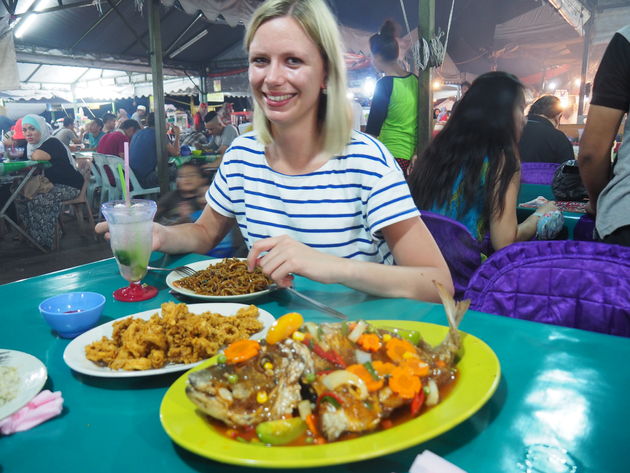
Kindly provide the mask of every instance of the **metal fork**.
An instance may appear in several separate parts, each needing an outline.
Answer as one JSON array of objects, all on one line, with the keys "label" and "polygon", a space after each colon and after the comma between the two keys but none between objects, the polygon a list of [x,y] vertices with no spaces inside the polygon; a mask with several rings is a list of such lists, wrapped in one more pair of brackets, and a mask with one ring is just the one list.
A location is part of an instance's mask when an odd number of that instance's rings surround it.
[{"label": "metal fork", "polygon": [[275,284],[271,284],[268,288],[271,290],[285,289],[291,294],[311,304],[316,307],[320,310],[331,315],[336,318],[343,320],[347,320],[347,316],[341,312],[331,307],[324,304],[305,295],[291,287],[287,287],[283,288]]},{"label": "metal fork", "polygon": [[148,266],[146,270],[153,271],[166,271],[170,272],[174,271],[174,272],[182,274],[186,276],[194,276],[198,272],[191,267],[183,265],[185,266],[181,266],[174,268],[164,268]]}]

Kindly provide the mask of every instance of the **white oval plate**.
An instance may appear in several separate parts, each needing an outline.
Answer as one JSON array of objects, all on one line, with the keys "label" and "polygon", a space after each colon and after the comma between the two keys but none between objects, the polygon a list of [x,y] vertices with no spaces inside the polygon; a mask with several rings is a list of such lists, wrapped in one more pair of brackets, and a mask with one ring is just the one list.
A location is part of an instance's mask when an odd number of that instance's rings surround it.
[{"label": "white oval plate", "polygon": [[[174,291],[187,296],[199,299],[218,302],[247,301],[263,295],[269,293],[269,289],[247,294],[227,296],[218,296],[198,294],[190,290],[176,286],[172,283],[184,277],[181,273],[176,273],[173,271],[166,276],[166,284]],[[209,265],[214,265],[224,260],[222,259],[214,259],[195,262],[186,265],[197,271],[207,269]],[[237,258],[241,260],[247,260],[244,258]]]},{"label": "white oval plate", "polygon": [[[164,368],[136,371],[116,370],[96,364],[86,358],[85,347],[95,341],[100,340],[103,336],[112,337],[114,323],[127,317],[122,317],[94,328],[73,339],[64,350],[63,358],[66,364],[75,371],[92,376],[116,378],[125,377],[134,377],[156,375],[188,370],[205,360],[195,363],[183,364],[167,364]],[[227,316],[233,316],[240,308],[249,307],[245,304],[227,303],[202,303],[198,304],[188,304],[188,309],[191,313],[198,314],[209,311]],[[275,318],[268,312],[259,308],[259,319],[264,325],[263,329],[250,337],[254,340],[262,339],[266,334],[270,326],[275,322]],[[160,308],[126,316],[148,320],[155,313],[160,312]]]},{"label": "white oval plate", "polygon": [[45,383],[47,378],[47,370],[44,364],[37,358],[29,354],[19,351],[0,349],[0,353],[8,352],[6,356],[3,360],[2,366],[11,367],[16,368],[19,379],[19,384],[16,395],[13,399],[0,406],[0,419],[3,419],[14,413],[31,401],[40,391]]}]

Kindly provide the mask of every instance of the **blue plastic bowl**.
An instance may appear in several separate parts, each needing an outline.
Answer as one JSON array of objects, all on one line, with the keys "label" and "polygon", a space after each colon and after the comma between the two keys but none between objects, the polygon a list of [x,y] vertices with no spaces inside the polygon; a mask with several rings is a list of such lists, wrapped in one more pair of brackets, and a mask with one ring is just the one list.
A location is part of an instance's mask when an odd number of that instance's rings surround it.
[{"label": "blue plastic bowl", "polygon": [[49,298],[40,303],[39,308],[41,314],[50,327],[62,338],[73,338],[95,326],[101,315],[105,302],[105,297],[99,293],[91,292],[74,292],[63,294]]}]

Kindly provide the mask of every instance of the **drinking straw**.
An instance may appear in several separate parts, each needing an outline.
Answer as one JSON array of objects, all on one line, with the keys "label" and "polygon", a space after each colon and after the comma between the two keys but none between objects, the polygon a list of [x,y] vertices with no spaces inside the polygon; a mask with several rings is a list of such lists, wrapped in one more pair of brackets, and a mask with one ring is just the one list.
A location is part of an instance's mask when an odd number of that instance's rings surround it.
[{"label": "drinking straw", "polygon": [[118,164],[117,167],[124,196],[126,203],[127,206],[130,206],[130,200],[126,181],[125,180],[122,164]]},{"label": "drinking straw", "polygon": [[[125,174],[125,180],[126,188],[130,190],[129,178],[130,180],[130,175],[129,152],[129,142],[124,142],[124,152]],[[130,198],[126,199],[127,206],[130,206]]]}]

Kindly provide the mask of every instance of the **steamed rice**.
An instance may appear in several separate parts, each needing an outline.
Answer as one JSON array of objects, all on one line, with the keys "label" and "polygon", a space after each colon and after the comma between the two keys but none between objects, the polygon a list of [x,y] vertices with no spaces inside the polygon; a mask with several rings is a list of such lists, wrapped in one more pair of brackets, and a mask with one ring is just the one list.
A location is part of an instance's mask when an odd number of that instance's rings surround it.
[{"label": "steamed rice", "polygon": [[15,398],[16,394],[17,394],[20,380],[17,370],[15,367],[0,366],[0,406],[1,406]]}]

